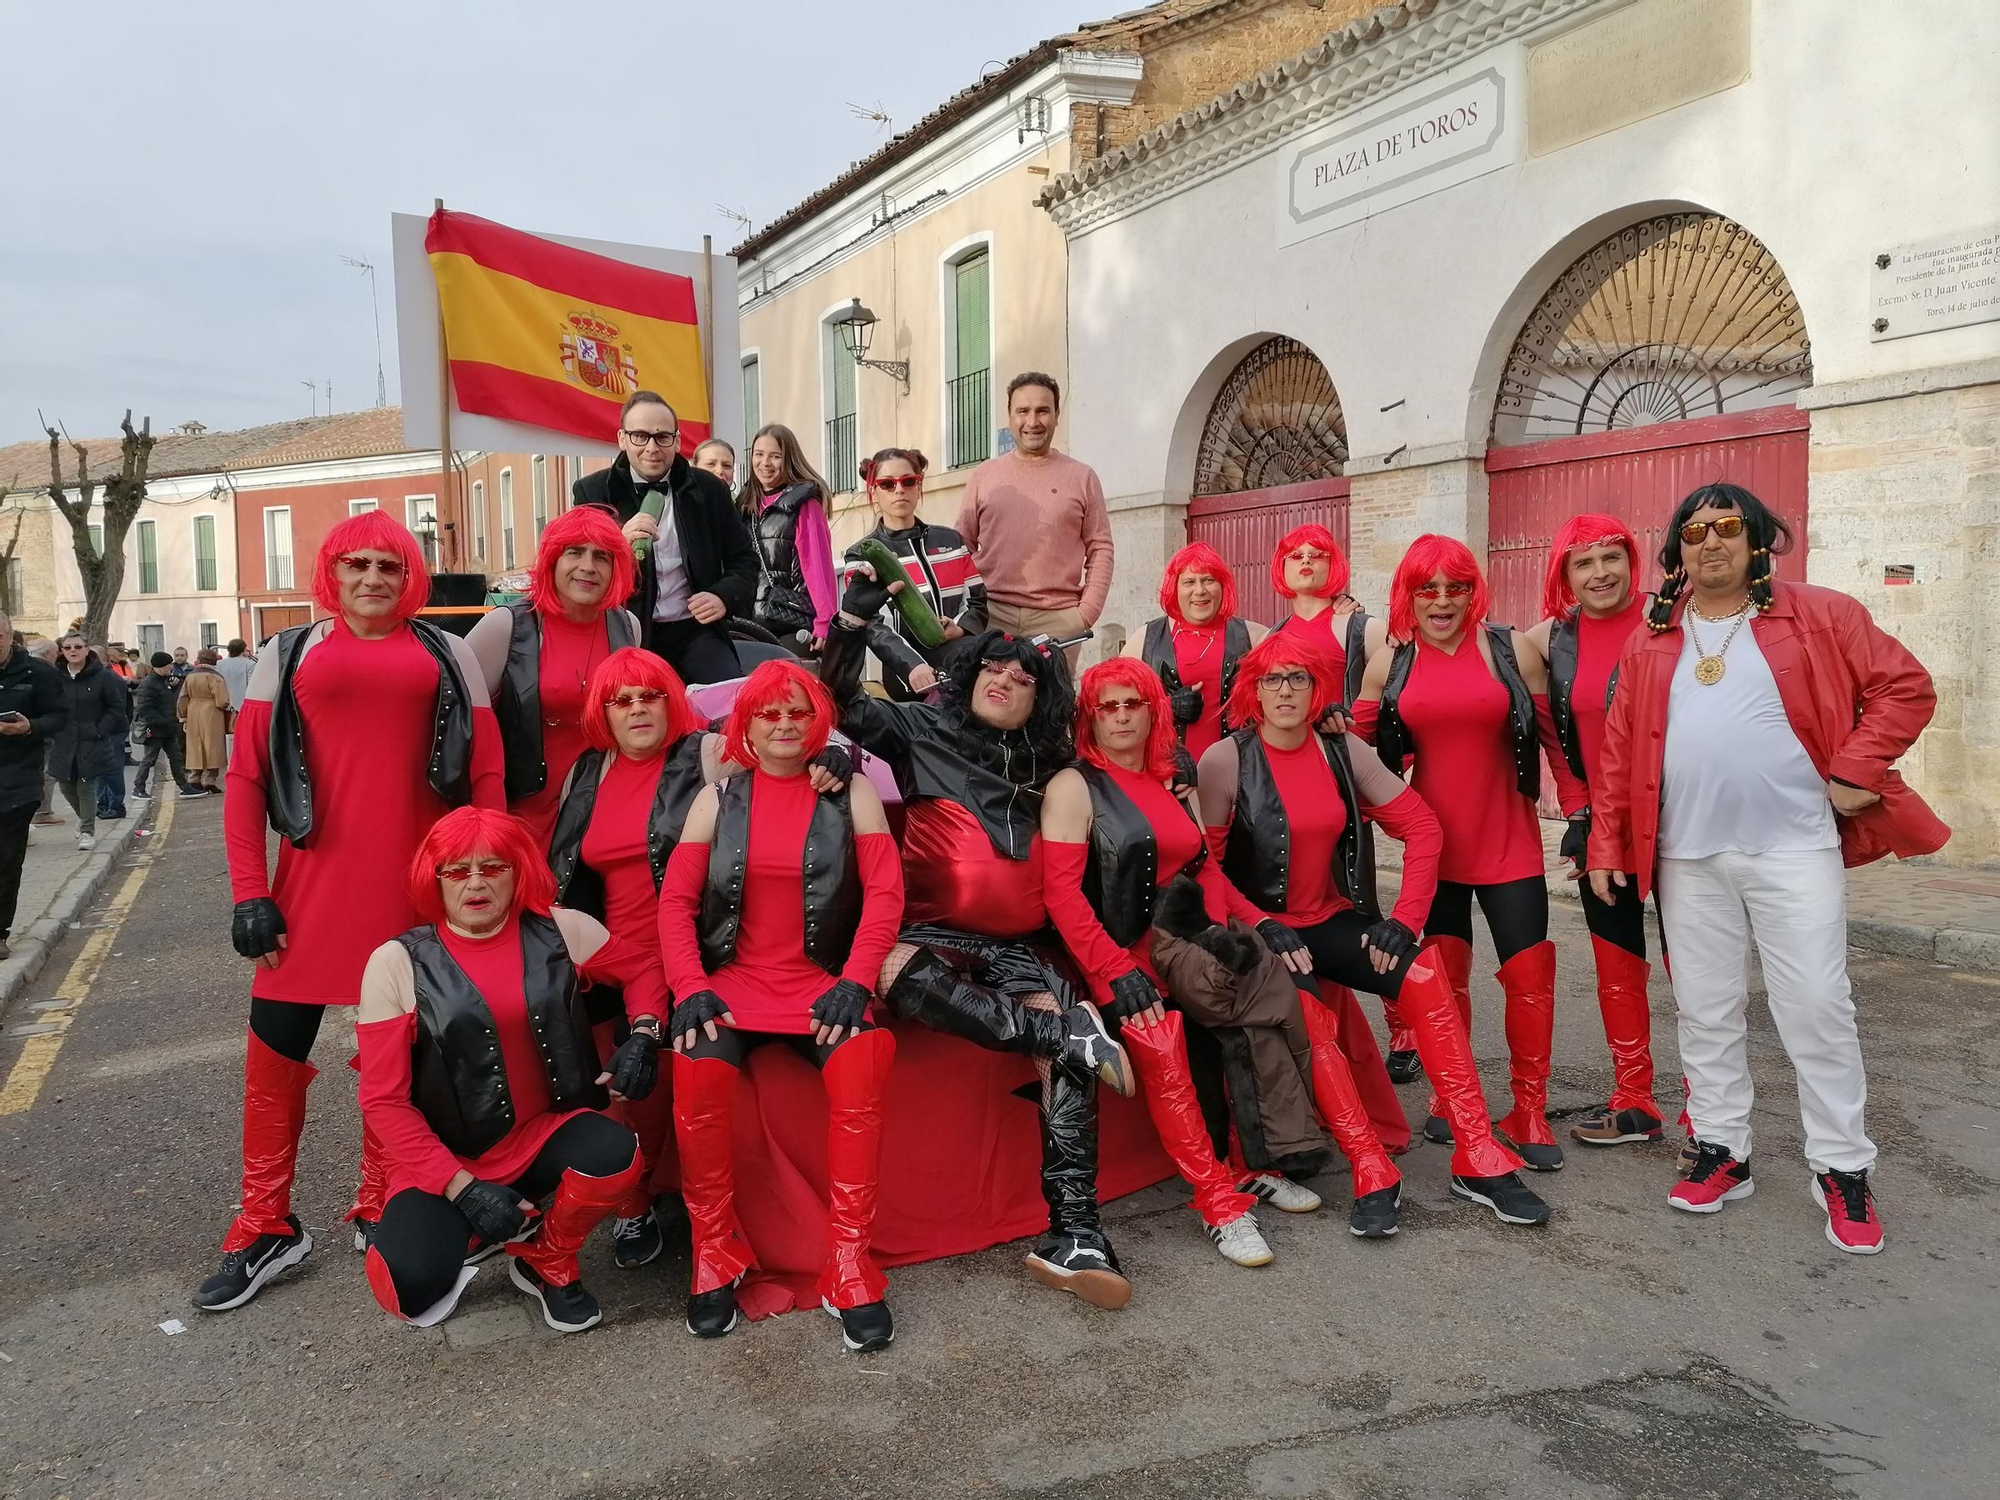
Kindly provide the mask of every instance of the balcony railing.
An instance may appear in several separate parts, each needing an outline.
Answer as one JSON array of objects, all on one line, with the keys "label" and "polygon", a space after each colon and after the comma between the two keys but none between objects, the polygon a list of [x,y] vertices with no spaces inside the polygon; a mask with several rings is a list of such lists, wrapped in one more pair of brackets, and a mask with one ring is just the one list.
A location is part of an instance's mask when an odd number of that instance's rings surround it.
[{"label": "balcony railing", "polygon": [[850,413],[833,419],[825,424],[825,453],[828,481],[840,493],[859,489],[856,417]]},{"label": "balcony railing", "polygon": [[950,467],[964,467],[982,462],[991,456],[991,436],[990,369],[982,369],[957,377],[947,383]]}]

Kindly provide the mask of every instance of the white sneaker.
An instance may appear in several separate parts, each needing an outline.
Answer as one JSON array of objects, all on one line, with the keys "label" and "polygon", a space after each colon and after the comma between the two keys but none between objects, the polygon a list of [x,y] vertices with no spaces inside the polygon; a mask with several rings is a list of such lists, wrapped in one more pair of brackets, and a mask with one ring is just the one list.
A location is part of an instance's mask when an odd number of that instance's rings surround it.
[{"label": "white sneaker", "polygon": [[77,847],[79,851],[88,851],[93,849],[95,844],[94,836],[89,833],[83,833],[78,836]]},{"label": "white sneaker", "polygon": [[1207,1233],[1225,1259],[1238,1266],[1252,1268],[1272,1264],[1274,1255],[1261,1233],[1252,1213],[1246,1212],[1238,1218],[1220,1226],[1210,1226]]},{"label": "white sneaker", "polygon": [[1254,1196],[1283,1212],[1301,1214],[1318,1211],[1323,1205],[1321,1197],[1302,1185],[1276,1174],[1263,1173],[1255,1175],[1238,1185],[1237,1190]]}]

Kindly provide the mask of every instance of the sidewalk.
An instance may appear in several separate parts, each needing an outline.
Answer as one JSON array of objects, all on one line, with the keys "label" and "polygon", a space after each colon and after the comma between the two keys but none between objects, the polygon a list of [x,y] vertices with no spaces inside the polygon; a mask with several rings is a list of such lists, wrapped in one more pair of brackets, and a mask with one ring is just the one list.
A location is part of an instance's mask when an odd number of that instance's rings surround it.
[{"label": "sidewalk", "polygon": [[[1886,859],[1847,873],[1849,940],[1851,948],[1928,961],[1964,970],[2000,972],[2000,872],[1958,868],[1932,862]],[[1564,825],[1546,821],[1542,824],[1548,885],[1553,899],[1579,901],[1578,884],[1566,877],[1568,865],[1557,853]],[[1377,838],[1377,862],[1384,871],[1401,870],[1401,845],[1391,838]]]}]

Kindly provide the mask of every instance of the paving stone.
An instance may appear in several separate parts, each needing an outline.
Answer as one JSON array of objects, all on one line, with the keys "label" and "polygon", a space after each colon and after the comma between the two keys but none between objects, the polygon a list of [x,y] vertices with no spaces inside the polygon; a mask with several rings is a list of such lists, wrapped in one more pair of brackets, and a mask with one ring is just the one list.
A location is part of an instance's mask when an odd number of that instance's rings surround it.
[{"label": "paving stone", "polygon": [[505,1305],[470,1311],[461,1309],[442,1325],[446,1344],[455,1349],[474,1349],[533,1336],[537,1326],[526,1308],[518,1305]]}]

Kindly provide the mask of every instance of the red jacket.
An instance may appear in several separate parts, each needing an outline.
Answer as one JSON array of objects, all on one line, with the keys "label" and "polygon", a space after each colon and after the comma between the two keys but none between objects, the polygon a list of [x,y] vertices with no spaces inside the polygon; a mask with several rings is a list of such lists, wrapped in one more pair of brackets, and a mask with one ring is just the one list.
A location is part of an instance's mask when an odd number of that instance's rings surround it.
[{"label": "red jacket", "polygon": [[[1776,583],[1771,610],[1752,617],[1751,630],[1773,673],[1789,722],[1819,775],[1879,793],[1881,800],[1854,816],[1837,818],[1844,861],[1851,868],[1893,853],[1901,857],[1932,853],[1943,846],[1951,832],[1891,766],[1917,739],[1935,712],[1935,694],[1930,676],[1908,649],[1877,626],[1861,603],[1838,591],[1811,585]],[[1670,685],[1682,649],[1681,600],[1666,632],[1637,631],[1620,658],[1601,759],[1601,786],[1593,783],[1588,868],[1637,872],[1642,897],[1652,886],[1659,827],[1659,794]]]}]

